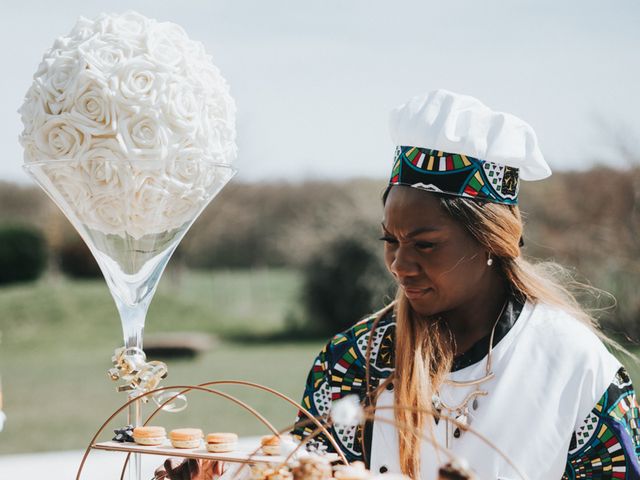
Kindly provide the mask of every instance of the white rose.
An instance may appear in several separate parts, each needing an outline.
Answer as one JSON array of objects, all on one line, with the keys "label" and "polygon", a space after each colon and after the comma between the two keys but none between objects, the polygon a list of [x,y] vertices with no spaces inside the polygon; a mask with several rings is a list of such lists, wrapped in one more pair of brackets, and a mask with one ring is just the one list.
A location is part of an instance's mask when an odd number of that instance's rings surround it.
[{"label": "white rose", "polygon": [[185,44],[189,41],[187,35],[181,27],[175,24],[166,22],[168,23],[157,23],[152,25],[149,30],[147,38],[147,44],[148,52],[152,60],[162,65],[176,67],[184,61],[185,57]]},{"label": "white rose", "polygon": [[19,136],[19,141],[22,146],[24,150],[23,155],[23,159],[25,163],[34,162],[48,159],[42,157],[41,153],[38,149],[31,135],[23,134]]},{"label": "white rose", "polygon": [[28,90],[23,104],[18,111],[24,126],[23,134],[30,134],[44,123],[46,116],[43,93],[41,89],[41,85],[34,83]]},{"label": "white rose", "polygon": [[106,139],[93,143],[89,149],[80,159],[80,164],[87,182],[90,186],[93,193],[107,191],[115,196],[122,197],[126,195],[132,183],[131,179],[132,175],[129,163],[125,161],[120,145],[115,139]]},{"label": "white rose", "polygon": [[121,118],[118,124],[118,140],[127,154],[132,154],[144,158],[160,160],[165,158],[167,154],[167,149],[170,133],[164,123],[160,122],[156,116],[151,113],[144,112],[144,113],[137,114]]},{"label": "white rose", "polygon": [[206,156],[205,152],[201,149],[196,147],[185,147],[178,150],[167,163],[166,173],[170,179],[178,182],[192,186],[198,185],[202,175],[202,163]]},{"label": "white rose", "polygon": [[90,192],[87,183],[84,182],[79,172],[79,167],[77,163],[72,165],[58,166],[54,166],[50,169],[48,164],[41,167],[46,173],[51,182],[56,188],[63,202],[68,204],[70,208],[63,208],[67,213],[76,218],[83,223],[86,223],[86,215],[90,201]]},{"label": "white rose", "polygon": [[85,215],[85,222],[89,228],[99,231],[105,234],[110,234],[123,235],[125,228],[125,220],[126,212],[128,207],[126,197],[119,195],[114,195],[112,191],[92,195],[90,207]]},{"label": "white rose", "polygon": [[172,83],[168,88],[166,101],[163,104],[163,110],[166,120],[174,132],[192,136],[197,132],[202,112],[202,107],[203,99],[197,97],[192,88],[187,83]]},{"label": "white rose", "polygon": [[50,159],[71,159],[76,158],[87,150],[90,140],[90,136],[83,126],[78,124],[71,119],[67,113],[62,115],[50,116],[44,124],[34,132],[35,143],[38,149],[45,158]]},{"label": "white rose", "polygon": [[[190,40],[184,44],[184,49],[189,61],[188,63],[203,63],[201,62],[211,63],[212,57],[207,54],[204,45],[201,43],[203,42]],[[189,67],[186,64],[185,67]]]},{"label": "white rose", "polygon": [[188,77],[192,79],[205,91],[211,94],[218,95],[222,92],[224,94],[228,94],[229,87],[221,75],[219,70],[216,66],[209,62],[201,62],[200,61],[191,63],[188,69]]},{"label": "white rose", "polygon": [[138,238],[150,233],[156,233],[167,229],[166,222],[163,213],[164,210],[172,199],[165,188],[156,178],[148,177],[143,181],[130,200],[131,205],[126,230],[131,235]]},{"label": "white rose", "polygon": [[144,49],[147,29],[154,22],[133,11],[129,11],[119,15],[103,13],[96,18],[95,23],[94,30],[99,31],[102,35],[113,36],[124,39],[133,47],[138,50]]},{"label": "white rose", "polygon": [[134,58],[123,63],[117,70],[113,78],[113,87],[117,89],[119,95],[116,95],[116,100],[122,105],[126,107],[145,105],[146,106],[151,105],[155,103],[159,95],[164,89],[164,80],[158,71],[157,67],[152,63],[142,58]]},{"label": "white rose", "polygon": [[224,98],[219,97],[214,99],[210,98],[205,108],[205,114],[203,118],[202,128],[199,134],[199,142],[206,145],[207,152],[212,156],[215,162],[229,164],[233,162],[237,155],[237,149],[235,141],[235,105]]},{"label": "white rose", "polygon": [[47,112],[55,115],[67,110],[69,106],[69,95],[73,94],[74,86],[80,72],[86,68],[86,64],[79,56],[77,52],[71,53],[66,52],[56,57],[45,59],[42,69],[45,72],[35,80],[41,84],[45,100],[45,108]]},{"label": "white rose", "polygon": [[97,70],[109,75],[109,73],[127,60],[133,57],[133,48],[125,41],[117,37],[113,38],[106,36],[99,36],[91,39],[78,47],[81,54],[90,69]]},{"label": "white rose", "polygon": [[171,196],[171,200],[166,206],[163,213],[166,218],[167,229],[177,228],[195,219],[195,217],[205,205],[207,197],[203,189],[197,188],[186,188],[182,187],[170,188]]},{"label": "white rose", "polygon": [[75,97],[70,112],[70,118],[87,126],[87,130],[93,135],[98,135],[102,136],[115,133],[116,116],[115,109],[115,105],[113,101],[111,92],[105,80],[95,74],[91,74],[87,72],[83,72],[78,80],[78,87],[75,93]]},{"label": "white rose", "polygon": [[59,39],[62,45],[67,46],[73,43],[81,43],[93,36],[97,33],[96,28],[96,23],[92,20],[82,16],[80,16],[77,20],[73,28],[67,37],[62,37]]}]

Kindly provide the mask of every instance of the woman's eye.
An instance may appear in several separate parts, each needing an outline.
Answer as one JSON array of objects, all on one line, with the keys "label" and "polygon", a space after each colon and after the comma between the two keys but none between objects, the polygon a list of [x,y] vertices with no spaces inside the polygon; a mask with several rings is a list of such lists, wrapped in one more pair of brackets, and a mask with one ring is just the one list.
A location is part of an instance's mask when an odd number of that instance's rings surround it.
[{"label": "woman's eye", "polygon": [[397,243],[397,241],[395,238],[388,236],[383,236],[378,239],[387,243]]},{"label": "woman's eye", "polygon": [[416,242],[415,245],[417,249],[424,250],[429,249],[435,247],[435,244],[430,242]]}]

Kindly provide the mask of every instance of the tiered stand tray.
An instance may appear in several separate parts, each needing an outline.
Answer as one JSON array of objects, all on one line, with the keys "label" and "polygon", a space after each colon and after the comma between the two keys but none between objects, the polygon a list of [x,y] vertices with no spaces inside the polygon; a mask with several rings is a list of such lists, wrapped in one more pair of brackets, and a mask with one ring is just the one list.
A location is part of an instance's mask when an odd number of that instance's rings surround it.
[{"label": "tiered stand tray", "polygon": [[177,449],[168,444],[161,446],[144,446],[132,443],[122,443],[113,441],[96,443],[91,446],[92,449],[98,450],[155,455],[170,457],[178,457],[214,460],[233,463],[281,463],[285,461],[285,457],[274,455],[252,455],[252,451],[244,450],[240,450],[224,453],[210,453],[205,448],[191,449]]},{"label": "tiered stand tray", "polygon": [[[101,451],[122,452],[127,454],[122,469],[121,480],[125,478],[125,474],[131,455],[135,458],[142,454],[169,457],[178,457],[217,460],[232,463],[248,464],[261,463],[281,464],[290,460],[284,456],[260,454],[260,448],[252,448],[241,442],[236,451],[225,453],[210,453],[205,448],[189,449],[175,449],[168,443],[161,446],[144,446],[133,443],[109,441],[99,442],[98,438],[116,418],[127,410],[130,405],[134,403],[138,405],[146,397],[151,397],[158,394],[164,394],[167,399],[156,408],[141,424],[146,425],[150,423],[152,419],[174,400],[193,391],[199,391],[221,397],[239,406],[252,415],[274,434],[280,435],[290,430],[292,425],[278,431],[267,419],[251,406],[228,393],[212,388],[224,385],[233,385],[266,392],[286,402],[297,411],[302,412],[307,418],[307,422],[316,429],[318,433],[323,433],[332,444],[335,450],[340,452],[339,448],[335,441],[324,426],[310,413],[289,397],[271,388],[251,382],[236,380],[222,380],[195,385],[183,385],[163,387],[147,392],[140,396],[129,400],[111,415],[98,430],[87,447],[76,475],[76,480],[81,480],[84,466],[90,453],[97,450]],[[338,460],[345,464],[349,463],[341,452],[341,454],[331,454],[330,461]],[[139,478],[131,480],[143,480]]]}]

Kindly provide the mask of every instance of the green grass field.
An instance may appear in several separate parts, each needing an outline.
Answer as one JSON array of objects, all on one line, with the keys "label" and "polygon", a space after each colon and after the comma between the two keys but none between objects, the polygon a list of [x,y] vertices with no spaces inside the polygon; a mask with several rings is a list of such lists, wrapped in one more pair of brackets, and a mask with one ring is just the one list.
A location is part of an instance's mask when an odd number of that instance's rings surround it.
[{"label": "green grass field", "polygon": [[[122,345],[120,324],[114,304],[103,281],[71,281],[61,278],[47,278],[37,283],[0,289],[0,329],[3,335],[0,347],[0,368],[4,397],[4,409],[9,419],[0,437],[0,454],[5,453],[83,448],[100,425],[126,398],[115,392],[115,384],[106,375],[113,349]],[[243,332],[255,335],[274,333],[285,328],[284,319],[296,307],[299,277],[294,271],[259,270],[250,272],[189,272],[177,278],[170,271],[162,280],[148,315],[146,333],[181,331],[198,331],[218,334],[219,339],[211,350],[193,360],[168,360],[169,374],[163,385],[191,384],[224,379],[241,379],[266,384],[299,401],[307,372],[322,342],[243,343],[223,340]],[[166,426],[199,426],[206,430],[230,430],[245,434],[266,434],[265,428],[233,404],[198,392],[191,397],[189,410],[178,414],[163,413],[158,422]],[[228,392],[248,401],[278,427],[284,427],[293,421],[295,409],[276,399],[237,388],[228,388]]]},{"label": "green grass field", "polygon": [[[117,313],[104,281],[72,281],[58,277],[48,277],[37,283],[0,288],[0,368],[4,397],[4,411],[9,416],[4,432],[0,433],[0,454],[84,448],[100,425],[126,398],[115,392],[115,385],[106,375],[113,349],[122,345],[121,330]],[[187,272],[179,276],[169,270],[162,280],[147,317],[147,334],[177,331],[199,331],[217,335],[219,339],[211,350],[193,360],[168,360],[169,374],[163,385],[192,384],[225,379],[243,379],[271,386],[299,401],[307,372],[323,341],[260,342],[255,339],[285,330],[287,315],[298,310],[299,273],[280,270],[257,270],[238,272]],[[231,403],[209,395],[197,393],[190,396],[190,408],[179,414],[162,413],[157,422],[169,428],[180,426],[198,426],[208,431],[231,430],[245,435],[266,433],[265,427]],[[227,391],[250,403],[277,427],[283,428],[291,423],[295,415],[295,409],[267,395],[230,387]],[[627,364],[636,384],[640,384],[640,372],[627,360]],[[113,427],[125,425],[124,415]],[[243,336],[252,341],[242,341]]]}]

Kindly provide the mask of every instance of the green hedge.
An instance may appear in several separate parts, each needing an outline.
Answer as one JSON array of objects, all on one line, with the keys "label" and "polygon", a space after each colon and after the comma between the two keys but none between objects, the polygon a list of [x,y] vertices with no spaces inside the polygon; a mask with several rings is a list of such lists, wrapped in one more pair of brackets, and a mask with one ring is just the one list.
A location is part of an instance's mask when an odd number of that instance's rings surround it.
[{"label": "green hedge", "polygon": [[45,238],[40,231],[32,227],[7,225],[0,227],[0,284],[6,284],[33,281],[39,278],[47,266],[47,248]]},{"label": "green hedge", "polygon": [[368,314],[382,307],[389,298],[391,279],[378,256],[364,243],[358,239],[350,238],[338,238],[314,255],[304,269],[303,300],[307,318],[314,330],[320,330],[328,334],[334,334],[346,329]]},{"label": "green hedge", "polygon": [[100,278],[102,274],[96,261],[90,250],[82,240],[79,238],[64,244],[58,251],[59,265],[61,271],[66,275],[73,278]]}]

